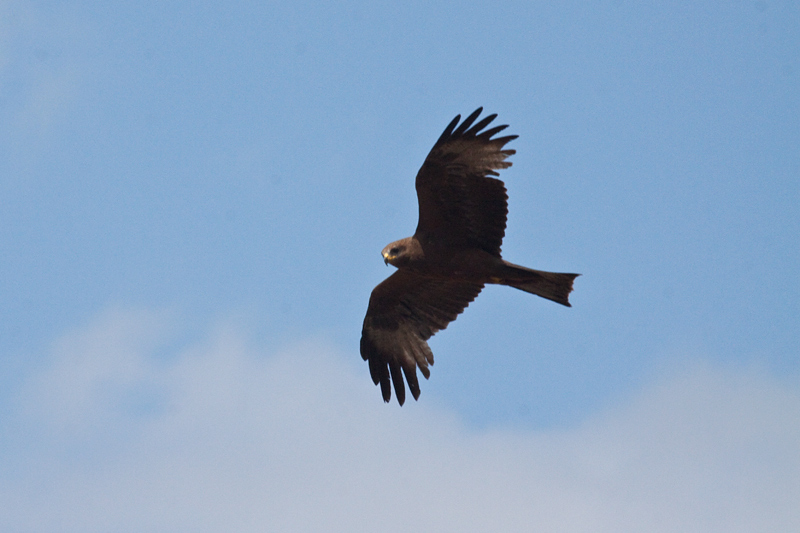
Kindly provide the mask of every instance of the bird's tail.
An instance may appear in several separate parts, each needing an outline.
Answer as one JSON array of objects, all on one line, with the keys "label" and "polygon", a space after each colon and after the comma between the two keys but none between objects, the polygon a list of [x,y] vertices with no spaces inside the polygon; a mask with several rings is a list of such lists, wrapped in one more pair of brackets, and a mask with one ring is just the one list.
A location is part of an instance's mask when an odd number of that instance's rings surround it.
[{"label": "bird's tail", "polygon": [[573,289],[573,281],[580,274],[564,273],[555,273],[530,269],[504,261],[506,270],[502,283],[520,290],[540,296],[571,308],[568,298],[570,293]]}]

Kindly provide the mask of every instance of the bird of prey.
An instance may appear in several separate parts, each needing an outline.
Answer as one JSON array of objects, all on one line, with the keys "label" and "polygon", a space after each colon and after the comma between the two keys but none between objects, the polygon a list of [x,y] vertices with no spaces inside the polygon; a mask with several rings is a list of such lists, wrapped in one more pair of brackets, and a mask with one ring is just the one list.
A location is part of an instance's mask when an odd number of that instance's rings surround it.
[{"label": "bird of prey", "polygon": [[390,402],[392,381],[398,402],[403,405],[405,398],[404,374],[413,398],[418,399],[420,391],[416,368],[428,379],[434,357],[426,341],[438,331],[446,328],[478,295],[486,284],[508,285],[570,307],[568,297],[577,274],[553,273],[530,269],[502,260],[501,246],[506,226],[508,196],[503,182],[493,177],[500,175],[495,171],[512,166],[506,159],[516,151],[502,148],[517,135],[492,138],[508,126],[503,125],[484,130],[497,116],[492,114],[476,122],[482,111],[480,107],[459,124],[460,114],[453,119],[436,142],[416,176],[419,218],[415,234],[387,245],[381,252],[385,262],[398,269],[372,291],[363,325],[360,349],[363,359],[368,361],[372,381],[380,386],[384,402]]}]

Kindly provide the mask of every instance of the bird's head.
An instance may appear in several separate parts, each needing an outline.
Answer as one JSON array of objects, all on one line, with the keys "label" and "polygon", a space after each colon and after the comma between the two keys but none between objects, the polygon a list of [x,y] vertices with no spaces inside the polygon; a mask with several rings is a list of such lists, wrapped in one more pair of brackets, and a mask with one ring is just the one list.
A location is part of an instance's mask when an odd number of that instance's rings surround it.
[{"label": "bird's head", "polygon": [[404,241],[396,241],[386,246],[381,253],[384,259],[385,264],[391,264],[396,267],[402,266],[406,259],[407,247]]}]

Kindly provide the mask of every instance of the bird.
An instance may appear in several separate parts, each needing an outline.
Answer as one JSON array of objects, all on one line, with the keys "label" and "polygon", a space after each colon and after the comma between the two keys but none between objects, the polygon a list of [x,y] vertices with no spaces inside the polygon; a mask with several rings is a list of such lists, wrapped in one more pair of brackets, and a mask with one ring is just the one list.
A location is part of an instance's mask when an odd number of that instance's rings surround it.
[{"label": "bird", "polygon": [[481,106],[460,123],[461,115],[454,117],[437,140],[417,174],[415,182],[419,209],[418,224],[414,235],[388,244],[381,252],[385,263],[398,269],[372,290],[363,324],[360,345],[361,356],[368,364],[373,384],[379,385],[384,402],[390,402],[393,388],[398,402],[402,407],[406,396],[404,377],[415,400],[419,398],[420,390],[416,369],[428,380],[435,359],[427,341],[437,332],[446,328],[479,294],[486,284],[506,285],[570,307],[569,295],[578,274],[549,272],[531,269],[505,261],[501,256],[501,246],[505,234],[508,205],[507,191],[497,171],[512,166],[507,159],[517,151],[503,148],[518,135],[495,136],[509,126],[503,125],[485,129],[498,115],[492,114],[478,120],[483,110]]}]

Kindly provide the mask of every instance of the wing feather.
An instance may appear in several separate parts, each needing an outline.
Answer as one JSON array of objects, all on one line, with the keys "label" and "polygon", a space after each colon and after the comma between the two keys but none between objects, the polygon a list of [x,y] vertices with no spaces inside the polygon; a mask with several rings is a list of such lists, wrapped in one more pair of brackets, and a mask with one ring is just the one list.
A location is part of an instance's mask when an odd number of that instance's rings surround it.
[{"label": "wing feather", "polygon": [[455,247],[477,247],[499,257],[506,226],[507,208],[507,193],[503,182],[490,176],[498,176],[498,170],[512,166],[506,158],[515,153],[513,149],[503,149],[506,144],[518,136],[512,135],[496,138],[491,138],[505,129],[507,125],[497,126],[482,132],[496,117],[495,113],[475,122],[483,110],[479,108],[459,124],[460,116],[456,116],[446,128],[428,155],[417,176],[416,183],[419,205],[419,223],[415,234],[419,240],[445,242]]},{"label": "wing feather", "polygon": [[400,406],[405,400],[404,374],[413,398],[418,399],[420,392],[416,371],[418,367],[426,379],[431,375],[428,366],[434,363],[433,355],[426,341],[438,331],[445,329],[477,296],[483,288],[482,284],[460,281],[426,278],[409,271],[398,270],[373,290],[364,322],[360,346],[362,358],[368,361],[373,382],[380,386],[384,401],[388,402],[391,398],[391,381]]}]

